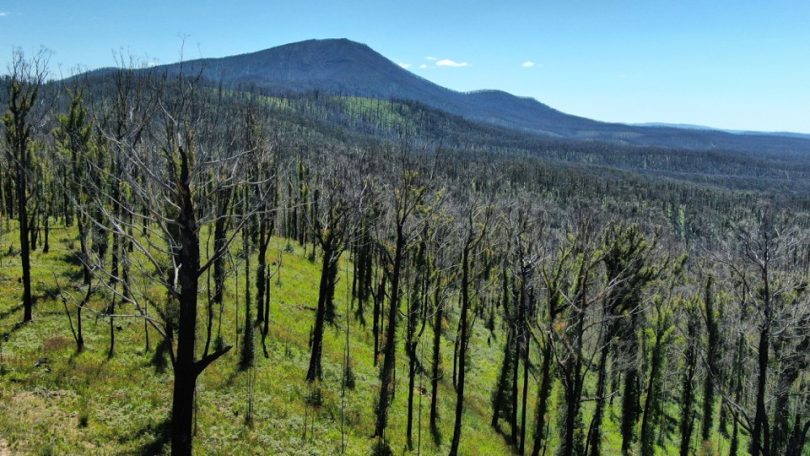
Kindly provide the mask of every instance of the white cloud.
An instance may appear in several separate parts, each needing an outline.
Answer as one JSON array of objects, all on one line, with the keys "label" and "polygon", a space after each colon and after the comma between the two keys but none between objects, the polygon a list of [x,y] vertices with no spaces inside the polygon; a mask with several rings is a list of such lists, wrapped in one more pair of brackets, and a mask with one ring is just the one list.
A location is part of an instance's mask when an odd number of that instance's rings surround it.
[{"label": "white cloud", "polygon": [[463,67],[467,67],[471,65],[467,62],[457,62],[453,60],[449,59],[444,59],[436,61],[436,66],[441,67],[452,67],[456,68]]},{"label": "white cloud", "polygon": [[408,63],[398,62],[397,61],[397,65],[398,65],[403,68],[406,69],[410,68],[412,65]]},{"label": "white cloud", "polygon": [[420,69],[427,69],[428,67],[428,65],[424,63],[419,66]]},{"label": "white cloud", "polygon": [[438,59],[438,58],[430,56],[428,56],[427,55],[426,60],[433,61],[437,61]]},{"label": "white cloud", "polygon": [[9,15],[9,13],[8,12],[0,11],[0,17],[5,17]]},{"label": "white cloud", "polygon": [[530,60],[526,60],[520,65],[524,68],[531,68],[537,65],[536,64],[536,63]]}]

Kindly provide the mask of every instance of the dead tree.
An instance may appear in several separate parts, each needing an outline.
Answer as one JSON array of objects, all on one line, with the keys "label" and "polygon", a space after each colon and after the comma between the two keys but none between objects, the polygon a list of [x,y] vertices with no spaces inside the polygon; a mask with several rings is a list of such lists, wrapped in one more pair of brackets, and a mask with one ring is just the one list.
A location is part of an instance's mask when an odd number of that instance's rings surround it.
[{"label": "dead tree", "polygon": [[30,257],[31,249],[28,205],[32,170],[33,138],[33,115],[40,89],[47,75],[47,60],[42,53],[30,60],[26,59],[21,50],[15,50],[12,59],[7,110],[3,117],[7,147],[8,162],[12,165],[16,192],[17,212],[19,234],[23,291],[22,301],[23,307],[23,322],[31,321],[33,302],[31,288],[31,270]]},{"label": "dead tree", "polygon": [[394,370],[396,358],[396,335],[401,297],[400,287],[405,263],[406,248],[411,243],[413,235],[410,228],[410,220],[422,202],[427,189],[419,184],[418,172],[406,168],[391,189],[392,199],[393,245],[381,241],[383,237],[378,235],[378,249],[384,260],[383,268],[391,287],[385,335],[384,356],[382,368],[380,372],[380,391],[376,406],[376,416],[374,436],[378,438],[377,445],[386,448],[384,435],[388,422],[388,410],[394,390]]},{"label": "dead tree", "polygon": [[[122,279],[122,268],[108,267],[100,261],[93,266],[109,280],[108,292],[137,310],[132,314],[116,314],[116,318],[131,317],[144,318],[164,339],[163,345],[170,356],[174,373],[171,418],[171,445],[173,454],[191,455],[194,400],[197,379],[210,364],[229,351],[231,347],[223,343],[211,344],[212,331],[208,331],[202,354],[197,354],[198,337],[197,314],[201,278],[226,253],[234,238],[264,205],[264,201],[236,201],[233,206],[243,212],[233,216],[237,225],[219,246],[206,257],[201,255],[200,233],[203,228],[211,229],[221,216],[215,203],[220,192],[226,190],[237,195],[257,195],[249,191],[235,192],[251,186],[266,186],[268,181],[252,181],[246,173],[253,152],[227,147],[228,140],[220,118],[214,119],[209,99],[200,93],[198,81],[179,76],[162,80],[156,91],[158,114],[146,123],[154,140],[139,147],[128,146],[120,156],[123,173],[116,177],[130,189],[132,200],[148,210],[147,236],[136,236],[133,227],[140,224],[134,211],[120,212],[113,209],[109,193],[99,189],[97,206],[102,208],[107,223],[95,223],[108,227],[133,246],[132,264],[139,268],[139,276],[151,278],[143,287],[134,288],[126,295],[112,284]],[[156,283],[164,288],[166,297],[156,296],[152,290]],[[209,311],[207,328],[211,327],[214,314]],[[116,135],[112,132],[105,137],[114,141]],[[135,179],[139,173],[145,179]],[[233,120],[225,115],[226,122]]]},{"label": "dead tree", "polygon": [[460,263],[461,269],[460,285],[461,305],[459,320],[460,333],[459,333],[458,378],[453,437],[451,443],[450,456],[457,456],[461,435],[461,427],[464,408],[464,396],[466,376],[467,353],[470,333],[472,329],[468,319],[472,303],[470,289],[473,280],[476,273],[473,269],[475,265],[473,257],[488,234],[489,228],[493,215],[491,206],[480,208],[471,203],[465,214],[466,224],[464,231],[464,238],[462,243]]}]

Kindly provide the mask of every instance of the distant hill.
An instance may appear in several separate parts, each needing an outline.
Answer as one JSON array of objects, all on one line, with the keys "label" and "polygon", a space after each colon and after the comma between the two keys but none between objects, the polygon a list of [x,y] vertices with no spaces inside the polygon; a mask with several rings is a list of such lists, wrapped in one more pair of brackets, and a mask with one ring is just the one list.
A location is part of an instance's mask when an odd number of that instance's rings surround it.
[{"label": "distant hill", "polygon": [[724,132],[733,134],[752,135],[780,136],[810,139],[810,134],[781,131],[771,132],[766,132],[746,130],[738,130],[718,128],[700,125],[672,123],[656,122],[644,122],[646,123],[632,124],[631,125],[646,127],[666,127],[682,129],[712,131]]},{"label": "distant hill", "polygon": [[201,59],[154,67],[145,71],[165,71],[169,73],[201,74],[205,79],[231,87],[255,88],[274,93],[307,92],[314,91],[388,99],[413,100],[469,119],[550,137],[698,150],[720,149],[783,153],[810,153],[810,137],[798,134],[740,133],[657,124],[633,125],[601,122],[560,112],[532,98],[518,97],[502,91],[486,90],[464,93],[444,88],[406,70],[364,44],[344,39],[327,39],[296,42],[252,53],[220,58]]}]

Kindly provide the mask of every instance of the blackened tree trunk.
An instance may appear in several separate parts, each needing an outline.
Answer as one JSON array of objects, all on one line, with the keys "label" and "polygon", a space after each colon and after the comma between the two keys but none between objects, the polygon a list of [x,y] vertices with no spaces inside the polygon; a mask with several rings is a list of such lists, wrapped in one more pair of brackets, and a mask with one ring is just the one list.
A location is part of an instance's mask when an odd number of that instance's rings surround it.
[{"label": "blackened tree trunk", "polygon": [[691,444],[691,438],[694,426],[694,380],[697,364],[697,351],[696,340],[698,336],[699,321],[696,314],[697,314],[691,303],[687,303],[687,338],[686,342],[687,346],[685,355],[680,404],[681,415],[680,428],[680,456],[688,456]]},{"label": "blackened tree trunk", "polygon": [[26,194],[27,183],[25,165],[27,161],[23,156],[27,156],[27,146],[23,146],[26,148],[19,154],[21,162],[17,165],[16,176],[16,181],[18,208],[19,234],[20,245],[23,289],[23,304],[24,312],[23,321],[28,322],[32,320],[32,310],[33,304],[31,290],[31,282],[30,249],[28,231],[27,195]]},{"label": "blackened tree trunk", "polygon": [[386,284],[386,274],[382,273],[377,287],[377,291],[374,297],[372,334],[374,339],[373,358],[373,365],[376,366],[378,362],[379,352],[380,354],[379,346],[382,321],[383,305],[385,296]]},{"label": "blackened tree trunk", "polygon": [[[115,351],[115,318],[117,294],[117,287],[122,278],[120,260],[123,248],[121,227],[115,227],[112,231],[111,272],[111,284],[114,294],[108,305],[107,310],[109,322],[109,339],[108,358],[113,358]],[[122,193],[121,188],[123,177],[123,153],[121,145],[124,137],[123,131],[126,113],[119,113],[118,128],[111,165],[110,173],[113,177],[111,183],[112,216],[114,220],[120,220],[122,216]]]},{"label": "blackened tree trunk", "polygon": [[231,193],[231,189],[225,188],[217,192],[216,208],[216,219],[214,223],[214,250],[216,257],[213,265],[214,273],[214,289],[213,302],[222,306],[225,287],[226,268],[225,263],[225,255],[220,253],[225,251],[227,239],[227,229],[230,218],[228,215],[230,209]]},{"label": "blackened tree trunk", "polygon": [[627,358],[628,366],[624,374],[624,382],[622,396],[622,415],[621,419],[622,447],[622,451],[625,456],[630,455],[632,451],[632,446],[635,440],[635,426],[639,417],[639,403],[640,399],[639,388],[639,381],[638,363],[637,358],[639,349],[638,344],[637,328],[639,328],[638,320],[640,317],[637,312],[633,312],[630,319],[630,323],[626,329],[625,340],[626,345],[624,354]]},{"label": "blackened tree trunk", "polygon": [[499,429],[499,420],[502,418],[511,418],[512,414],[512,408],[513,364],[516,362],[515,343],[516,338],[514,329],[511,322],[506,332],[502,360],[497,382],[492,398],[493,413],[491,423],[492,427]]},{"label": "blackened tree trunk", "polygon": [[751,453],[758,456],[765,453],[769,447],[769,433],[765,400],[770,343],[770,316],[766,314],[764,322],[761,325],[759,337],[757,364],[757,378],[755,402],[755,412],[754,423],[751,438]]},{"label": "blackened tree trunk", "polygon": [[426,324],[426,312],[430,270],[427,255],[427,239],[429,235],[427,227],[423,230],[423,235],[414,262],[414,278],[411,298],[408,302],[406,337],[406,352],[408,359],[408,386],[407,409],[406,441],[409,449],[413,449],[413,427],[414,405],[414,393],[417,370],[422,368],[418,364],[418,355],[417,348]]},{"label": "blackened tree trunk", "polygon": [[794,426],[786,449],[785,456],[801,456],[802,452],[807,440],[808,432],[810,432],[810,420],[805,421],[804,425],[801,424],[801,415],[798,411],[794,421]]},{"label": "blackened tree trunk", "polygon": [[199,245],[196,218],[187,181],[188,177],[187,161],[183,154],[183,175],[177,189],[182,205],[176,221],[179,237],[179,245],[175,247],[175,255],[181,265],[177,273],[179,286],[179,311],[176,359],[174,367],[175,377],[172,408],[172,455],[192,455],[192,432],[194,396],[196,388],[196,380],[199,373],[195,357],[197,308],[198,274],[200,264]]},{"label": "blackened tree trunk", "polygon": [[[388,274],[391,282],[391,292],[388,313],[388,319],[385,340],[383,365],[380,374],[380,389],[375,411],[376,417],[374,437],[378,437],[377,445],[378,449],[388,449],[384,434],[388,421],[388,409],[394,394],[394,380],[396,361],[396,332],[400,300],[400,281],[402,276],[408,239],[406,231],[406,223],[411,215],[421,203],[425,191],[425,187],[417,187],[415,182],[417,174],[406,170],[401,187],[394,189],[394,226],[395,230],[393,255],[382,243],[378,244],[381,256],[384,256],[383,274]],[[380,293],[376,299],[381,299],[384,295]]]},{"label": "blackened tree trunk", "polygon": [[659,309],[658,318],[656,322],[654,343],[651,349],[650,362],[650,371],[648,375],[646,393],[643,410],[643,415],[641,425],[641,456],[655,456],[655,425],[657,421],[662,399],[660,394],[662,385],[661,377],[665,364],[665,351],[671,332],[669,309]]},{"label": "blackened tree trunk", "polygon": [[[610,336],[604,336],[601,342],[601,352],[599,356],[597,378],[595,410],[591,420],[588,435],[588,440],[589,456],[601,456],[601,427],[604,414],[604,410],[606,402],[607,364],[608,357]],[[610,323],[604,323],[606,327],[605,334],[612,332]]]},{"label": "blackened tree trunk", "polygon": [[308,178],[309,172],[308,168],[304,165],[303,161],[299,159],[298,168],[298,205],[301,205],[300,210],[295,211],[298,215],[297,226],[296,230],[298,235],[298,241],[301,246],[305,248],[307,237],[307,212],[306,208],[309,204],[309,193]]},{"label": "blackened tree trunk", "polygon": [[436,283],[434,284],[433,297],[435,312],[433,324],[433,341],[431,367],[431,392],[430,415],[429,419],[431,432],[435,442],[439,442],[441,438],[440,432],[438,426],[438,391],[439,383],[443,376],[441,361],[441,341],[443,322],[443,301],[441,297],[441,280],[439,274],[437,274]]},{"label": "blackened tree trunk", "polygon": [[461,260],[460,306],[459,327],[458,382],[456,390],[457,395],[456,400],[454,428],[449,456],[457,456],[461,437],[464,406],[464,400],[469,340],[472,329],[468,321],[471,304],[470,294],[471,278],[473,266],[470,257],[476,250],[487,234],[487,228],[492,215],[488,207],[482,224],[476,220],[474,207],[470,207],[468,215],[468,221],[466,238],[462,247]]},{"label": "blackened tree trunk", "polygon": [[176,270],[178,289],[175,294],[178,300],[179,308],[176,352],[174,366],[174,380],[171,420],[171,447],[173,455],[192,455],[192,449],[194,397],[197,377],[207,366],[229,350],[229,346],[221,347],[199,360],[195,360],[198,281],[201,274],[198,229],[190,185],[190,173],[188,152],[180,147],[180,172],[176,180],[176,204],[180,208],[172,226],[176,231],[176,245],[171,246],[175,264],[183,265]]},{"label": "blackened tree trunk", "polygon": [[530,345],[527,340],[524,345],[523,352],[523,374],[521,414],[521,429],[519,454],[523,455],[525,451],[526,443],[527,413],[528,387],[529,383],[529,353]]},{"label": "blackened tree trunk", "polygon": [[[217,330],[216,345],[220,345],[222,341],[222,316],[224,309],[224,295],[226,287],[226,262],[228,241],[227,234],[231,219],[231,208],[232,196],[234,191],[231,186],[218,186],[215,193],[214,204],[215,217],[214,222],[214,256],[213,261],[214,291],[209,303],[209,314],[213,317],[215,304],[219,307],[219,316]],[[209,326],[213,325],[213,319],[209,319]]]},{"label": "blackened tree trunk", "polygon": [[707,369],[703,392],[703,420],[701,437],[704,442],[710,441],[711,433],[713,427],[714,409],[714,393],[718,370],[717,366],[718,362],[718,351],[720,342],[719,337],[719,332],[714,309],[714,301],[711,288],[712,286],[712,276],[707,279],[705,290],[705,296],[704,300],[707,335]]},{"label": "blackened tree trunk", "polygon": [[[270,275],[267,264],[267,252],[275,227],[275,210],[277,203],[277,179],[274,175],[274,180],[270,190],[272,195],[270,204],[272,208],[268,211],[267,205],[263,204],[260,216],[259,231],[258,254],[258,266],[256,282],[257,288],[257,323],[262,325],[261,330],[263,352],[265,357],[269,356],[266,345],[266,341],[269,331],[270,309]],[[273,174],[276,174],[276,169],[273,167]]]},{"label": "blackened tree trunk", "polygon": [[396,351],[396,335],[397,319],[399,311],[400,279],[402,269],[405,244],[404,217],[399,217],[396,229],[395,249],[391,273],[391,297],[389,305],[387,327],[385,335],[384,358],[380,376],[381,381],[380,392],[376,407],[376,419],[374,436],[382,438],[387,425],[388,409],[393,391],[393,380]]},{"label": "blackened tree trunk", "polygon": [[[550,291],[549,308],[549,334],[561,339],[561,343],[551,349],[556,351],[556,347],[562,348],[561,352],[552,356],[561,356],[558,367],[563,385],[565,402],[563,422],[564,428],[560,452],[561,456],[585,455],[586,451],[580,414],[585,373],[582,368],[587,362],[583,352],[586,323],[588,309],[591,305],[591,299],[588,295],[591,271],[598,261],[593,256],[593,252],[588,245],[589,241],[587,225],[582,225],[572,250],[562,255],[556,274],[551,281],[546,274],[546,284]],[[570,257],[570,253],[578,253],[579,263],[571,299],[564,299],[566,281],[560,279],[565,269],[566,259]],[[558,314],[567,315],[570,321],[570,331],[565,326],[559,327],[556,323]]]},{"label": "blackened tree trunk", "polygon": [[514,365],[517,361],[517,331],[516,312],[512,312],[511,305],[515,300],[510,300],[511,291],[506,266],[502,270],[502,291],[501,303],[504,315],[503,317],[507,328],[501,364],[496,386],[492,396],[492,403],[493,413],[491,423],[492,427],[499,429],[499,419],[507,419],[513,426],[513,407]]},{"label": "blackened tree trunk", "polygon": [[269,244],[270,237],[267,233],[266,225],[266,221],[263,219],[259,221],[257,252],[256,290],[256,324],[262,324],[265,319],[264,313],[265,307],[266,291],[265,286],[267,274],[267,251]]},{"label": "blackened tree trunk", "polygon": [[540,369],[540,384],[538,390],[538,394],[535,415],[534,443],[532,451],[532,456],[539,456],[545,444],[546,436],[545,428],[546,424],[546,417],[548,413],[548,401],[551,390],[551,357],[552,357],[550,340],[546,340],[541,353],[542,359]]},{"label": "blackened tree trunk", "polygon": [[[510,378],[511,382],[511,393],[509,397],[511,402],[509,410],[509,421],[511,430],[509,440],[510,444],[515,445],[518,443],[518,435],[519,431],[518,424],[519,378],[521,333],[520,322],[520,317],[516,315],[514,323],[514,331],[515,335],[513,341],[513,355],[514,357],[511,366],[512,370]],[[519,298],[516,299],[518,308],[520,306]]]},{"label": "blackened tree trunk", "polygon": [[323,341],[323,336],[326,319],[327,296],[330,292],[330,284],[331,276],[337,272],[337,259],[331,245],[326,245],[324,249],[322,260],[322,266],[319,287],[319,295],[316,313],[315,324],[312,334],[312,348],[306,380],[311,382],[322,379],[322,369],[321,365]]},{"label": "blackened tree trunk", "polygon": [[[744,371],[743,367],[746,354],[747,341],[746,336],[741,330],[738,337],[734,364],[736,373],[734,381],[734,400],[738,405],[742,402]],[[739,445],[739,412],[735,410],[733,414],[733,419],[732,432],[729,450],[729,456],[737,456]],[[741,304],[739,323],[741,327],[747,318],[747,306],[745,300]]]},{"label": "blackened tree trunk", "polygon": [[343,242],[343,234],[347,231],[343,221],[348,209],[342,201],[335,199],[334,192],[328,199],[328,212],[326,224],[321,224],[319,217],[314,217],[313,222],[314,233],[313,237],[320,245],[323,253],[319,293],[315,323],[312,335],[312,350],[306,380],[310,382],[321,379],[322,375],[321,363],[323,347],[323,335],[325,323],[334,321],[334,296],[337,278],[339,259],[345,246]]},{"label": "blackened tree trunk", "polygon": [[461,305],[459,321],[460,331],[459,355],[458,378],[456,393],[457,393],[453,434],[449,456],[457,456],[461,435],[461,429],[464,406],[464,395],[466,376],[466,366],[468,333],[467,316],[470,304],[469,295],[469,279],[470,271],[469,256],[472,245],[471,240],[468,240],[462,252],[461,300]]},{"label": "blackened tree trunk", "polygon": [[88,239],[88,222],[86,218],[83,214],[77,214],[77,225],[79,233],[80,247],[80,260],[82,263],[82,270],[83,284],[90,286],[92,276],[90,267]]},{"label": "blackened tree trunk", "polygon": [[[810,350],[810,336],[805,336],[796,346],[791,353],[783,362],[783,368],[780,374],[775,395],[774,418],[770,454],[775,455],[785,453],[790,435],[789,422],[791,389],[802,372],[806,372],[810,359],[807,354]],[[800,425],[802,414],[797,412],[795,424]],[[810,320],[808,315],[807,321],[798,327],[806,328]],[[807,398],[806,402],[810,403],[810,396],[805,392]]]},{"label": "blackened tree trunk", "polygon": [[370,230],[370,222],[366,219],[369,217],[364,215],[361,220],[356,245],[355,266],[355,274],[353,278],[353,296],[357,297],[357,307],[355,316],[362,326],[366,326],[365,307],[372,295],[373,261],[373,241]]},{"label": "blackened tree trunk", "polygon": [[24,61],[22,53],[15,53],[9,90],[7,111],[3,117],[6,139],[14,168],[21,261],[23,293],[22,299],[23,309],[23,322],[28,322],[32,320],[32,311],[33,303],[31,291],[31,276],[29,232],[28,197],[28,175],[30,171],[30,143],[32,139],[32,127],[29,117],[40,88],[44,75],[30,74],[28,63]]},{"label": "blackened tree trunk", "polygon": [[[254,324],[252,317],[251,281],[250,262],[251,251],[250,244],[249,223],[244,223],[241,231],[244,260],[245,283],[244,298],[245,313],[244,318],[244,333],[239,366],[241,370],[246,370],[253,367],[255,358],[254,329]],[[245,191],[246,202],[249,195]]]},{"label": "blackened tree trunk", "polygon": [[527,267],[522,267],[520,277],[520,290],[518,320],[518,357],[523,363],[523,378],[521,398],[521,418],[518,454],[523,455],[525,450],[526,428],[527,424],[526,419],[526,414],[528,394],[529,372],[529,348],[530,348],[527,322],[529,311],[529,302],[528,279],[529,271]]},{"label": "blackened tree trunk", "polygon": [[44,227],[44,240],[42,252],[48,254],[50,249],[50,244],[49,240],[50,236],[50,211],[51,207],[46,198],[42,198],[45,200],[44,203],[45,208],[44,209],[43,219]]}]

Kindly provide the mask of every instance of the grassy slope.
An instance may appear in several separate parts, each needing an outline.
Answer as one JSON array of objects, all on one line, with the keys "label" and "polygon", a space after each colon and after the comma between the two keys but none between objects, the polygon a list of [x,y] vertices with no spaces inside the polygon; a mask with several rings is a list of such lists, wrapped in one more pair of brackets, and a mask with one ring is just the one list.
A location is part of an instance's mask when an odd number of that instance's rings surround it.
[{"label": "grassy slope", "polygon": [[[151,353],[146,353],[142,320],[118,319],[116,356],[107,360],[108,321],[85,311],[86,350],[77,355],[60,299],[54,298],[56,278],[66,287],[78,268],[68,262],[73,230],[56,229],[52,234],[50,254],[34,253],[33,290],[37,298],[32,325],[18,326],[21,317],[18,255],[7,255],[17,232],[6,233],[0,241],[3,256],[0,265],[0,327],[3,373],[0,378],[0,434],[14,450],[30,453],[74,454],[78,453],[111,454],[153,452],[160,440],[162,426],[169,412],[172,375],[158,372],[149,364]],[[236,371],[239,350],[234,350],[205,371],[199,382],[199,409],[196,448],[199,454],[333,454],[339,452],[341,407],[340,382],[344,336],[342,329],[328,328],[325,340],[323,403],[319,410],[306,410],[304,398],[310,393],[304,379],[308,358],[307,343],[317,296],[319,263],[309,261],[297,244],[292,252],[285,252],[286,240],[275,239],[269,256],[282,264],[280,280],[273,278],[269,360],[263,357],[258,342],[255,378],[254,424],[251,429],[244,424],[249,374]],[[348,454],[366,454],[370,448],[374,417],[372,409],[378,386],[377,369],[372,366],[372,335],[354,320],[350,326],[352,358],[357,387],[346,394],[345,409]],[[498,349],[477,349],[473,356],[462,444],[463,454],[507,454],[507,447],[489,426],[489,392],[495,380]],[[444,437],[441,448],[434,445],[427,430],[429,395],[423,397],[422,450],[426,453],[445,453],[452,433],[454,395],[450,381],[452,343],[445,339],[444,362],[448,375],[443,379],[441,393],[441,427]],[[407,392],[406,359],[402,350],[398,351],[397,395],[392,407],[388,437],[397,453],[404,449]],[[235,281],[230,278],[223,335],[229,344],[235,341]],[[337,291],[338,316],[344,321],[348,281],[342,268]],[[472,346],[486,347],[486,335],[478,331]],[[304,419],[312,426],[304,440]],[[432,333],[427,329],[423,341],[429,345]],[[429,380],[424,377],[425,392],[429,392]],[[93,302],[94,309],[102,308],[101,302]],[[243,290],[243,277],[239,277],[239,290]],[[151,333],[153,348],[158,335]]]},{"label": "grassy slope", "polygon": [[[9,249],[16,245],[17,233],[13,231],[0,236],[0,440],[4,439],[13,452],[30,454],[154,454],[165,450],[165,424],[170,410],[172,377],[170,370],[161,374],[149,363],[153,352],[146,352],[142,319],[118,319],[116,356],[107,359],[109,321],[85,311],[86,350],[77,355],[61,301],[56,297],[56,281],[65,286],[78,279],[78,267],[70,262],[74,229],[57,228],[52,233],[51,252],[33,254],[34,323],[20,326],[22,311],[20,305],[19,256]],[[373,406],[378,390],[378,371],[372,364],[372,333],[352,318],[350,329],[351,358],[357,386],[341,401],[341,378],[347,286],[351,281],[343,264],[336,298],[341,326],[327,329],[324,351],[323,405],[316,410],[304,405],[311,390],[304,381],[308,359],[308,341],[317,295],[320,262],[310,262],[302,248],[283,239],[275,239],[268,254],[277,275],[272,280],[271,328],[268,343],[269,358],[264,357],[257,338],[256,351],[254,422],[251,427],[245,426],[249,374],[237,370],[239,349],[235,349],[206,370],[199,380],[198,423],[195,444],[197,454],[340,454],[342,402],[348,454],[368,454],[374,422]],[[474,331],[461,446],[461,454],[509,454],[504,439],[489,426],[491,411],[489,399],[499,366],[502,340],[491,338],[479,321]],[[451,383],[453,343],[445,337],[443,348],[445,375],[441,382],[440,405],[442,444],[435,445],[428,430],[429,378],[423,377],[422,416],[422,453],[445,454],[449,447],[456,396]],[[398,350],[397,391],[390,413],[388,438],[396,453],[404,452],[407,403],[407,360],[402,349]],[[240,265],[240,277],[229,277],[222,334],[228,344],[236,340],[236,291],[245,289]],[[603,447],[606,455],[619,453],[618,408],[608,410]],[[423,333],[424,359],[428,361],[433,331],[429,328]],[[536,383],[530,383],[529,417],[531,434]],[[451,336],[457,323],[454,308],[444,329]],[[560,398],[556,386],[551,405],[553,425]],[[593,404],[585,402],[583,420],[587,424]],[[677,453],[676,442],[671,442],[660,454]],[[417,395],[414,437],[416,445],[419,429]],[[558,443],[553,431],[547,454],[551,454]],[[96,310],[104,307],[100,297],[90,305]],[[401,319],[398,334],[402,340],[405,323]],[[153,349],[158,335],[151,332]],[[239,303],[240,323],[244,306]]]}]

